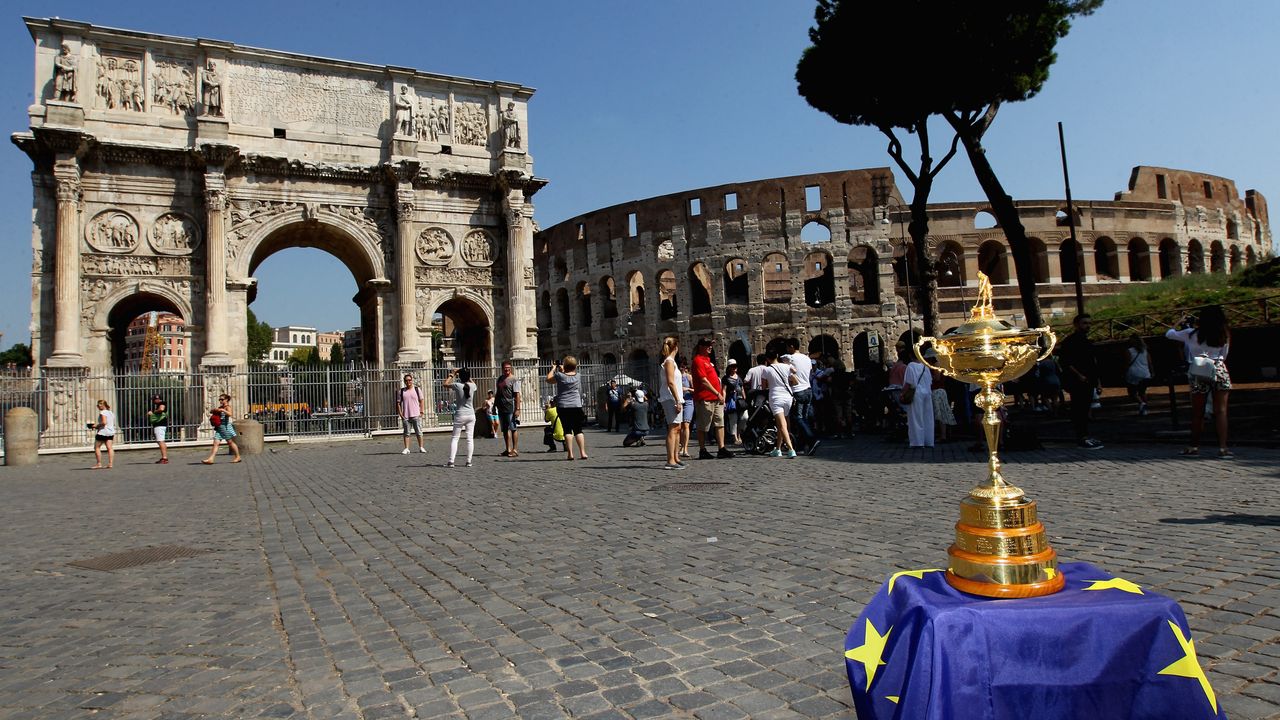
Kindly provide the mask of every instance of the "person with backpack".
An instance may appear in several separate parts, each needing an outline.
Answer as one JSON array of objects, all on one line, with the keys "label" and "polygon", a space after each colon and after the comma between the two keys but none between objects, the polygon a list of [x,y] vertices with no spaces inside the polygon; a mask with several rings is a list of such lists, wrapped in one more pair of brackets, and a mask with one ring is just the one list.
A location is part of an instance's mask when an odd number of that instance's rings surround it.
[{"label": "person with backpack", "polygon": [[1190,318],[1185,318],[1178,328],[1170,328],[1164,336],[1183,344],[1188,367],[1188,378],[1191,394],[1191,444],[1180,453],[1184,456],[1195,456],[1199,454],[1199,443],[1204,423],[1205,407],[1211,399],[1219,450],[1216,456],[1220,459],[1233,459],[1234,455],[1228,447],[1228,398],[1231,387],[1231,380],[1226,363],[1230,346],[1231,335],[1229,325],[1222,306],[1214,305],[1203,309],[1194,323]]},{"label": "person with backpack", "polygon": [[650,430],[649,417],[650,406],[647,397],[643,390],[637,389],[625,402],[623,411],[631,413],[631,429],[623,441],[623,447],[646,446],[645,438]]},{"label": "person with backpack", "polygon": [[153,431],[154,436],[159,448],[161,456],[155,464],[168,464],[166,437],[168,421],[167,407],[161,396],[155,394],[152,398],[152,409],[147,413],[146,418]]},{"label": "person with backpack", "polygon": [[406,374],[403,379],[404,385],[399,390],[396,401],[397,412],[402,421],[403,445],[402,454],[406,455],[410,453],[409,444],[409,437],[411,432],[416,435],[419,452],[426,453],[421,426],[421,415],[424,404],[424,398],[421,388],[415,386],[412,374]]},{"label": "person with backpack", "polygon": [[563,443],[567,449],[563,427],[558,416],[558,411],[555,405],[555,399],[553,395],[546,398],[544,416],[545,423],[543,441],[548,448],[547,452],[555,452],[561,448],[557,447],[557,442]]}]

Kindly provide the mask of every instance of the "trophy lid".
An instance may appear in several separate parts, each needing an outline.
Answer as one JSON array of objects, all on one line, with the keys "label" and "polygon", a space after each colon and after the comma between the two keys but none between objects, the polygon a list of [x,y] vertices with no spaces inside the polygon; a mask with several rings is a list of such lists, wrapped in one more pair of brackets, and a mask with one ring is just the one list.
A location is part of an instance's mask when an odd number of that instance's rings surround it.
[{"label": "trophy lid", "polygon": [[988,277],[980,271],[977,274],[979,283],[978,292],[978,300],[971,310],[970,319],[959,326],[951,329],[942,335],[946,338],[953,338],[957,336],[980,335],[1004,335],[1008,336],[1023,334],[1026,330],[996,316],[993,305],[993,287]]}]

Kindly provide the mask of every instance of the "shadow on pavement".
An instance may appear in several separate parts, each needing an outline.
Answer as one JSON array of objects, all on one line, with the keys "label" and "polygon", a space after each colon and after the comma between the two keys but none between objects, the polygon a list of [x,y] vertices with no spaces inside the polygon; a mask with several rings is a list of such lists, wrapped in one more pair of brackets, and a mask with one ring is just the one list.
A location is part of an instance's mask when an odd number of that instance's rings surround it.
[{"label": "shadow on pavement", "polygon": [[1162,518],[1158,522],[1170,524],[1192,525],[1213,524],[1244,525],[1280,527],[1280,515],[1256,515],[1232,513],[1221,515],[1209,515],[1202,518]]}]

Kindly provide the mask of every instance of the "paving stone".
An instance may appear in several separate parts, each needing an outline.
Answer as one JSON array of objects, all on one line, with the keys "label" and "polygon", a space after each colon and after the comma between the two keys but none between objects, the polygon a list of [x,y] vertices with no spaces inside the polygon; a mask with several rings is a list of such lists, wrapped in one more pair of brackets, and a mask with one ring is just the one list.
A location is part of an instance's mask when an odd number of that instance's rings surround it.
[{"label": "paving stone", "polygon": [[[709,504],[682,493],[652,493],[661,453],[617,447],[615,438],[592,432],[593,463],[568,465],[538,458],[503,460],[481,450],[474,473],[453,473],[423,464],[405,464],[394,439],[284,447],[232,467],[152,466],[123,453],[109,485],[80,471],[78,456],[44,456],[38,469],[5,468],[0,493],[0,647],[0,717],[81,718],[94,707],[102,717],[303,717],[403,717],[407,705],[421,718],[695,717],[764,720],[852,716],[840,652],[845,632],[880,584],[895,568],[932,567],[944,560],[956,502],[984,465],[957,442],[914,455],[874,438],[826,443],[822,455],[781,464],[747,456],[728,466],[694,464],[689,478],[730,482]],[[1007,454],[1006,474],[1035,494],[1060,557],[1093,562],[1180,601],[1188,614],[1198,650],[1225,710],[1232,719],[1280,715],[1280,543],[1272,526],[1217,519],[1280,516],[1271,487],[1280,452],[1256,447],[1237,463],[1191,463],[1158,448],[1110,444],[1098,454],[1058,448]],[[67,567],[77,559],[161,543],[214,550],[204,555],[109,574]],[[1126,511],[1124,528],[1097,527],[1119,507]],[[826,513],[832,494],[860,500]],[[885,484],[887,476],[913,478],[909,488]]]}]

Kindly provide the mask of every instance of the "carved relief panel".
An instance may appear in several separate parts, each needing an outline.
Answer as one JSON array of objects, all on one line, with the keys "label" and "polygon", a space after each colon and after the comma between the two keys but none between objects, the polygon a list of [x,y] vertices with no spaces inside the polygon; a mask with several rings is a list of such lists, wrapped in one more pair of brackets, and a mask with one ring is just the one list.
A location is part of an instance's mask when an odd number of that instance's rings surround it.
[{"label": "carved relief panel", "polygon": [[481,98],[456,97],[454,108],[454,141],[458,144],[484,147],[488,146],[491,131],[488,102]]},{"label": "carved relief panel", "polygon": [[449,108],[449,100],[446,94],[418,91],[417,96],[418,102],[415,131],[417,139],[425,141],[446,143],[451,141],[452,125]]},{"label": "carved relief panel", "polygon": [[199,225],[192,219],[183,214],[170,212],[162,215],[153,223],[150,233],[150,244],[156,252],[168,255],[189,255],[199,242],[200,236]]},{"label": "carved relief panel", "polygon": [[145,104],[142,69],[143,63],[141,54],[120,51],[102,50],[97,63],[97,76],[95,90],[97,107],[103,109],[142,112]]},{"label": "carved relief panel", "polygon": [[159,113],[185,116],[193,113],[196,101],[196,76],[194,63],[189,59],[155,56],[151,78],[151,90],[152,110]]},{"label": "carved relief panel", "polygon": [[391,118],[385,82],[361,77],[318,73],[273,63],[240,60],[227,64],[226,75],[232,89],[223,99],[227,116],[234,122],[251,125],[310,123],[358,130],[375,136],[383,123]]},{"label": "carved relief panel", "polygon": [[128,214],[119,210],[112,209],[99,212],[86,226],[86,240],[93,249],[103,252],[114,253],[129,253],[137,247],[139,231],[137,222]]},{"label": "carved relief panel", "polygon": [[82,255],[82,270],[84,275],[121,276],[133,277],[148,276],[192,276],[193,268],[190,258],[178,257],[126,256],[112,255]]},{"label": "carved relief panel", "polygon": [[473,229],[466,234],[463,241],[462,254],[464,261],[470,266],[488,266],[493,264],[495,257],[495,244],[492,238],[486,231],[479,229]]},{"label": "carved relief panel", "polygon": [[423,230],[416,241],[416,250],[419,257],[423,262],[432,265],[447,265],[455,253],[455,244],[449,233],[442,228],[434,227]]}]

